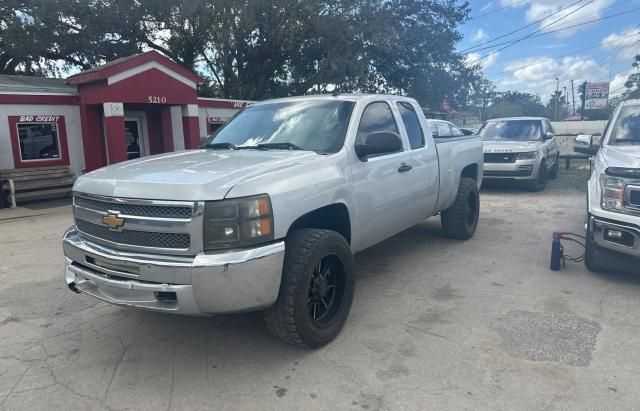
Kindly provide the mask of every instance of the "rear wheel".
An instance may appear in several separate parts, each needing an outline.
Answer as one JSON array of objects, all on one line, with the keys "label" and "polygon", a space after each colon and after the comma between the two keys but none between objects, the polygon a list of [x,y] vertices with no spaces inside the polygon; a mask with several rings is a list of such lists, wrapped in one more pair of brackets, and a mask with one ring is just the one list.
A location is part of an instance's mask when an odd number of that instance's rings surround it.
[{"label": "rear wheel", "polygon": [[541,191],[545,188],[548,181],[548,176],[549,176],[547,168],[545,161],[542,161],[539,167],[538,174],[535,180],[531,180],[528,184],[528,188],[532,191]]},{"label": "rear wheel", "polygon": [[452,206],[441,213],[441,226],[446,236],[455,239],[466,240],[471,238],[475,232],[478,223],[479,217],[480,204],[478,188],[475,180],[467,178],[461,178],[457,195],[455,202]]},{"label": "rear wheel", "polygon": [[279,296],[274,306],[264,311],[264,321],[269,331],[275,336],[291,344],[307,348],[318,348],[333,340],[340,332],[349,314],[354,292],[354,263],[349,245],[343,237],[334,231],[318,229],[301,229],[290,234],[286,241],[286,252]]}]

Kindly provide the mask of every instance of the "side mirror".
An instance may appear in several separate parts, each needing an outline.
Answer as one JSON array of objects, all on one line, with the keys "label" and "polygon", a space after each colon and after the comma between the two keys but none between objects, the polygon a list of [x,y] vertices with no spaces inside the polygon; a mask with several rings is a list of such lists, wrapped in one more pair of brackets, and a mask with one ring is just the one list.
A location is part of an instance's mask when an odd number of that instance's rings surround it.
[{"label": "side mirror", "polygon": [[364,144],[355,144],[355,152],[362,161],[366,161],[368,157],[379,155],[388,154],[402,151],[403,147],[402,141],[400,137],[397,133],[385,131],[380,132],[375,132],[366,136],[364,140]]},{"label": "side mirror", "polygon": [[578,135],[574,141],[574,151],[578,153],[585,154],[591,156],[596,154],[599,148],[599,145],[596,139],[592,135],[588,135],[582,134],[584,135]]},{"label": "side mirror", "polygon": [[547,131],[544,136],[544,140],[549,140],[554,138],[554,133]]}]

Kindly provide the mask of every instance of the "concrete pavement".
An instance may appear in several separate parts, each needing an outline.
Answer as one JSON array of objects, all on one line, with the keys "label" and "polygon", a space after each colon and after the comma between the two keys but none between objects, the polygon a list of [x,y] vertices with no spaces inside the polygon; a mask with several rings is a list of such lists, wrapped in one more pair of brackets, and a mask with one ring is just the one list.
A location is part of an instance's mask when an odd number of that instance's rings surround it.
[{"label": "concrete pavement", "polygon": [[[60,237],[72,220],[69,206],[44,215],[28,215],[0,220],[0,409],[342,409],[631,409],[640,405],[640,276],[621,273],[590,274],[582,264],[571,264],[560,273],[548,270],[552,230],[582,232],[584,206],[583,177],[562,176],[542,194],[494,187],[482,192],[481,222],[475,237],[467,243],[442,238],[436,217],[358,255],[356,295],[349,319],[340,337],[324,349],[308,351],[290,347],[270,337],[255,314],[202,318],[186,318],[118,308],[68,291],[64,285]],[[569,251],[579,255],[579,250],[569,244]]]}]

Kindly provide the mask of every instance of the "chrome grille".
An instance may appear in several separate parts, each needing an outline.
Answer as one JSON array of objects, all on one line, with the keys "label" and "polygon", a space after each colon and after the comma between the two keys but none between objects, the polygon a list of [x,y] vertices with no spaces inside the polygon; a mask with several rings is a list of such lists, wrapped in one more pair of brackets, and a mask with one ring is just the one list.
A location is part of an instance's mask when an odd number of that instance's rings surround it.
[{"label": "chrome grille", "polygon": [[173,249],[185,249],[190,247],[190,235],[182,233],[166,233],[128,230],[122,231],[114,231],[104,226],[94,224],[81,220],[76,220],[76,228],[82,233],[104,240],[120,244],[147,247]]},{"label": "chrome grille", "polygon": [[[134,199],[99,196],[80,193],[75,193],[73,201],[75,222],[78,233],[84,240],[121,250],[148,253],[183,255],[194,255],[202,251],[202,233],[204,202]],[[109,226],[104,218],[111,214],[119,223],[118,227]]]},{"label": "chrome grille", "polygon": [[85,197],[76,196],[73,203],[77,206],[103,212],[116,211],[123,215],[170,218],[188,218],[192,217],[193,207],[187,207],[144,205],[102,201]]}]

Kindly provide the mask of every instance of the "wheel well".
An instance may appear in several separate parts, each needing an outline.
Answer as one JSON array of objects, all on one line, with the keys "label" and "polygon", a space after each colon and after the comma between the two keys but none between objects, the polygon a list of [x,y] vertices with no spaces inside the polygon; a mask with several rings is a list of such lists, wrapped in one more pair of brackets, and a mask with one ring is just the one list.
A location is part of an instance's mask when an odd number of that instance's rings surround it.
[{"label": "wheel well", "polygon": [[461,174],[461,178],[469,178],[475,180],[473,181],[478,181],[478,165],[476,164],[470,164],[463,169]]},{"label": "wheel well", "polygon": [[329,229],[337,232],[345,238],[349,244],[351,240],[351,232],[349,212],[344,204],[338,203],[320,208],[310,212],[298,218],[290,227],[288,231],[287,237],[292,231],[303,228],[308,228]]}]

